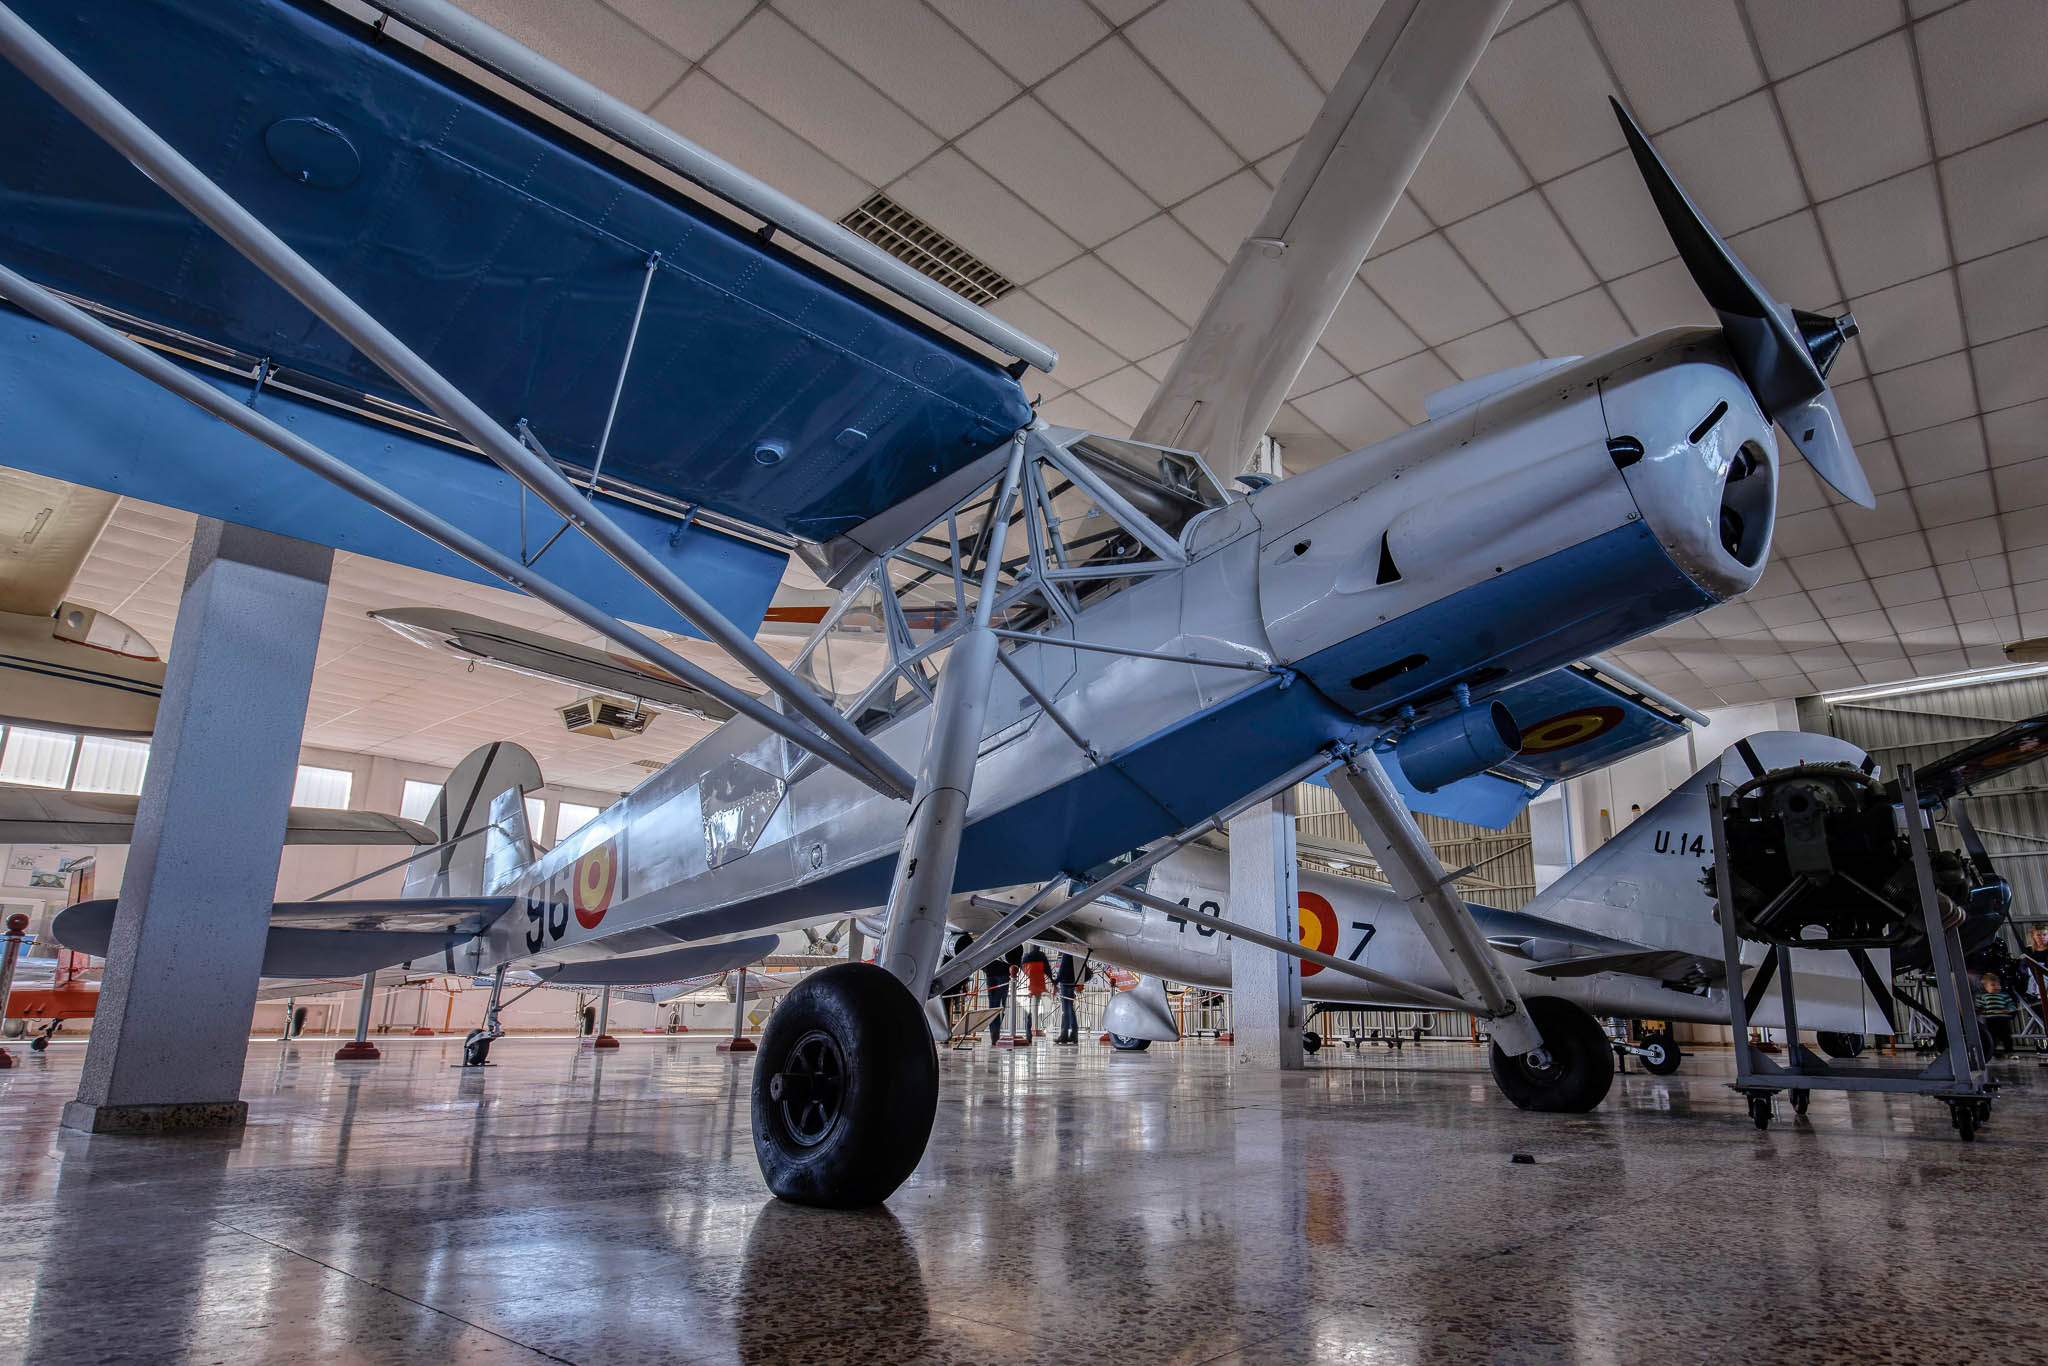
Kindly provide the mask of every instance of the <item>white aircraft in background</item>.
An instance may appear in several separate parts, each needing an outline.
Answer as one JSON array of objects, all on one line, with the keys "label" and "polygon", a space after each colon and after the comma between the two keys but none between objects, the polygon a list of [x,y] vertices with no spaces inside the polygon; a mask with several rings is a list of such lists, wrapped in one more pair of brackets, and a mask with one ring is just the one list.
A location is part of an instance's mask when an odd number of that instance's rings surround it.
[{"label": "white aircraft in background", "polygon": [[[1522,1109],[1588,1111],[1607,1095],[1614,1060],[1595,1016],[1727,1025],[1729,1012],[1720,926],[1699,879],[1712,854],[1705,789],[1711,781],[1731,788],[1750,778],[1749,759],[1730,747],[1516,912],[1472,905],[1473,915],[1544,1029],[1572,1030],[1585,1044],[1569,1052],[1571,1075],[1558,1077],[1494,1048],[1491,1068],[1502,1091]],[[1102,962],[1146,974],[1143,985],[1113,998],[1103,1027],[1126,1049],[1179,1037],[1164,991],[1165,980],[1227,991],[1230,985],[1229,934],[1174,913],[1179,907],[1229,919],[1227,855],[1211,848],[1181,849],[1124,890],[1146,899],[1096,904],[1069,917],[1051,939],[1076,944]],[[1442,993],[1454,986],[1404,900],[1390,887],[1303,868],[1300,874],[1300,942],[1309,949]],[[1896,1031],[1853,967],[1836,955],[1808,955],[1797,973],[1802,1028],[1819,1033],[1823,1046],[1853,1051],[1858,1035]],[[1440,1004],[1303,959],[1303,999],[1329,1007],[1435,1008]],[[1774,731],[1748,738],[1749,751],[1771,770],[1802,763],[1864,763],[1865,752],[1837,737]],[[1632,1048],[1654,1072],[1676,1071],[1681,1053],[1667,1032]],[[1008,907],[1001,897],[977,897],[955,907],[955,919],[972,929],[987,924]],[[1751,1013],[1752,1024],[1782,1028],[1781,1005],[1771,993]],[[1763,959],[1763,945],[1745,945],[1751,968]]]}]

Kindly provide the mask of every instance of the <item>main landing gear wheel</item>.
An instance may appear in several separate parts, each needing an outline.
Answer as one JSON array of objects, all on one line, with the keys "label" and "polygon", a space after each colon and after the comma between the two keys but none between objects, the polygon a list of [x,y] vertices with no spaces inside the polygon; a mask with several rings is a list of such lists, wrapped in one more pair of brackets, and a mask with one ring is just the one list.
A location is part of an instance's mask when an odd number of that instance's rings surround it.
[{"label": "main landing gear wheel", "polygon": [[936,1112],[938,1077],[936,1050],[922,1008],[898,979],[874,964],[845,963],[812,974],[788,993],[769,1019],[757,1052],[752,1091],[752,1126],[756,1156],[767,1184],[775,1196],[798,1203],[839,1209],[879,1205],[908,1177],[924,1153]]},{"label": "main landing gear wheel", "polygon": [[1600,1104],[1612,1086],[1614,1061],[1609,1039],[1591,1015],[1561,998],[1531,997],[1524,1003],[1544,1042],[1543,1057],[1533,1054],[1511,1058],[1497,1043],[1492,1046],[1491,1069],[1498,1086],[1519,1109],[1554,1113],[1586,1113]]},{"label": "main landing gear wheel", "polygon": [[1644,1049],[1642,1061],[1647,1070],[1656,1075],[1669,1076],[1678,1072],[1684,1056],[1670,1035],[1663,1031],[1653,1031],[1646,1034],[1641,1042]]},{"label": "main landing gear wheel", "polygon": [[1834,1031],[1819,1031],[1815,1037],[1821,1051],[1832,1059],[1848,1059],[1858,1057],[1865,1049],[1865,1040],[1863,1034]]},{"label": "main landing gear wheel", "polygon": [[492,1039],[483,1029],[472,1030],[466,1037],[463,1046],[462,1067],[484,1067],[487,1063]]},{"label": "main landing gear wheel", "polygon": [[1149,1048],[1150,1040],[1121,1035],[1112,1032],[1109,1036],[1113,1048],[1119,1051],[1143,1051]]},{"label": "main landing gear wheel", "polygon": [[1312,1030],[1303,1032],[1303,1047],[1305,1052],[1310,1055],[1318,1053],[1323,1045],[1323,1038],[1318,1032]]}]

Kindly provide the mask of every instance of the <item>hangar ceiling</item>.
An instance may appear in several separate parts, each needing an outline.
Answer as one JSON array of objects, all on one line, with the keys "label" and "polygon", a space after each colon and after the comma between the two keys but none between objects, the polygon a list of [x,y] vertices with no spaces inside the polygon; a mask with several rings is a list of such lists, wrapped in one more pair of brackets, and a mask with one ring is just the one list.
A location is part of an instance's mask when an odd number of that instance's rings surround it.
[{"label": "hangar ceiling", "polygon": [[[1750,702],[2001,663],[2000,644],[2048,625],[2048,161],[2048,8],[2030,0],[1698,0],[1646,9],[1630,0],[1517,0],[1275,425],[1294,471],[1422,421],[1424,396],[1452,382],[1547,355],[1595,352],[1640,331],[1712,321],[1659,226],[1603,98],[1613,92],[1631,106],[1706,213],[1773,292],[1809,310],[1854,310],[1864,331],[1836,368],[1836,392],[1880,499],[1871,513],[1840,502],[1795,459],[1787,471],[1773,566],[1752,595],[1616,653],[1622,663],[1695,705]],[[1377,7],[1365,0],[989,0],[464,0],[480,16],[833,218],[883,191],[1017,284],[992,310],[1061,350],[1055,376],[1032,376],[1051,420],[1127,432]],[[433,602],[559,631],[550,616],[515,596],[341,556],[306,742],[448,762],[484,737],[530,735],[550,777],[605,789],[631,785],[635,758],[673,755],[687,723],[669,716],[638,740],[603,742],[564,736],[551,712],[570,692],[429,656],[360,616],[367,608]],[[78,594],[166,642],[190,518],[128,503],[86,568]]]}]

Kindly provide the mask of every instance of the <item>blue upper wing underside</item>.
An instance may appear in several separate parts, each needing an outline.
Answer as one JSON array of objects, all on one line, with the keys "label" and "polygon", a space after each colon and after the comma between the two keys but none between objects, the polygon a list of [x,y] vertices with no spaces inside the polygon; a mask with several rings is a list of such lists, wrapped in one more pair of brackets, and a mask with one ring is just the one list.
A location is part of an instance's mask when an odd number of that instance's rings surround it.
[{"label": "blue upper wing underside", "polygon": [[[334,10],[284,1],[20,0],[18,13],[503,424],[524,419],[556,458],[587,467],[594,459],[650,258],[659,255],[604,467],[606,475],[773,530],[818,540],[841,532],[976,458],[1031,419],[1025,394],[999,367],[476,87]],[[11,67],[0,66],[0,254],[47,285],[348,389],[411,404],[396,385]]]}]

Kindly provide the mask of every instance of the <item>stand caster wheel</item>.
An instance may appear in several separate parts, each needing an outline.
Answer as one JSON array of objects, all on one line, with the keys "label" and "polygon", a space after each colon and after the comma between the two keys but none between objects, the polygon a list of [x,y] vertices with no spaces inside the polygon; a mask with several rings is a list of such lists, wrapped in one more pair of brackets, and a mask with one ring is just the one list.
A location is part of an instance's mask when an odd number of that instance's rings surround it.
[{"label": "stand caster wheel", "polygon": [[484,1030],[478,1029],[466,1036],[463,1047],[462,1067],[484,1067],[487,1063],[492,1039]]},{"label": "stand caster wheel", "polygon": [[1654,1031],[1645,1035],[1642,1042],[1645,1053],[1641,1059],[1646,1069],[1655,1075],[1666,1076],[1678,1073],[1683,1059],[1683,1054],[1669,1034],[1662,1031]]},{"label": "stand caster wheel", "polygon": [[1303,1032],[1303,1047],[1305,1052],[1310,1055],[1318,1053],[1323,1045],[1323,1038],[1318,1032],[1312,1030]]},{"label": "stand caster wheel", "polygon": [[1965,1142],[1973,1142],[1976,1135],[1978,1124],[1975,1106],[1958,1106],[1955,1111],[1953,1122],[1960,1139]]},{"label": "stand caster wheel", "polygon": [[1773,1104],[1770,1096],[1751,1096],[1748,1101],[1749,1115],[1758,1131],[1768,1130],[1773,1112]]},{"label": "stand caster wheel", "polygon": [[752,1089],[752,1129],[757,1160],[770,1190],[785,1201],[832,1208],[856,1208],[880,1204],[906,1180],[924,1154],[936,1111],[938,1076],[936,1051],[922,1006],[894,975],[870,963],[846,963],[816,972],[792,989],[770,1016],[759,1045]]},{"label": "stand caster wheel", "polygon": [[1810,1101],[1810,1090],[1803,1088],[1795,1088],[1790,1091],[1791,1105],[1796,1115],[1803,1116],[1807,1113]]},{"label": "stand caster wheel", "polygon": [[1143,1051],[1149,1048],[1150,1040],[1130,1037],[1112,1032],[1109,1036],[1112,1047],[1119,1051]]}]

